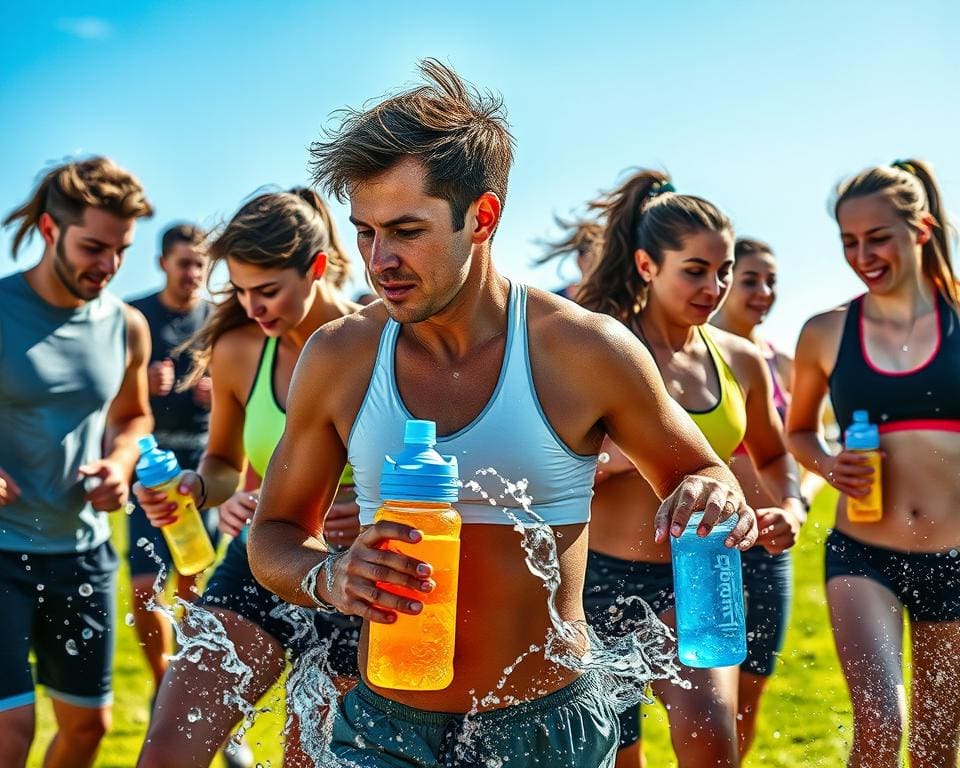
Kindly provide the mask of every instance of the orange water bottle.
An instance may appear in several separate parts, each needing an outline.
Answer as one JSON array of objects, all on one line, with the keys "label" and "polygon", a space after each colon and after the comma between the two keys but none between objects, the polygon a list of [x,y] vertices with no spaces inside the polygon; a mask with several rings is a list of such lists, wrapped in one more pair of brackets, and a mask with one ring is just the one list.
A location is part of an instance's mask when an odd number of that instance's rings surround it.
[{"label": "orange water bottle", "polygon": [[442,457],[436,450],[436,427],[433,421],[409,420],[405,424],[404,449],[395,458],[385,457],[379,494],[384,503],[373,519],[394,521],[416,528],[424,536],[418,543],[391,541],[386,546],[391,550],[404,553],[430,565],[436,586],[427,594],[394,585],[379,584],[384,589],[421,602],[424,609],[417,615],[399,613],[393,624],[370,623],[367,662],[367,678],[378,687],[407,690],[441,690],[450,685],[453,675],[461,517],[452,504],[458,497],[459,482],[456,457]]},{"label": "orange water bottle", "polygon": [[855,451],[866,457],[869,465],[873,468],[872,483],[869,493],[861,498],[846,496],[846,511],[849,522],[867,523],[880,521],[883,513],[882,504],[881,458],[879,450],[879,433],[877,425],[870,423],[868,411],[858,410],[853,412],[853,421],[844,434],[844,443],[847,450]]}]

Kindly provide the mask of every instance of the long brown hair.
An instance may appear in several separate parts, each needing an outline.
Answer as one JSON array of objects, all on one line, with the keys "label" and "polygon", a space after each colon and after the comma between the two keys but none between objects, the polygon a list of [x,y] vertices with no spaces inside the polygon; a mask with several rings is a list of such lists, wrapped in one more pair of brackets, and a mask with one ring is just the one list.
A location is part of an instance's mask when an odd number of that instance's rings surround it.
[{"label": "long brown hair", "polygon": [[919,159],[897,161],[892,165],[869,168],[838,184],[833,210],[835,218],[842,203],[853,198],[883,193],[902,219],[915,228],[920,228],[927,216],[933,219],[932,237],[922,245],[921,268],[924,275],[954,308],[960,308],[960,293],[951,258],[951,229],[943,208],[939,188],[931,166]]},{"label": "long brown hair", "polygon": [[585,218],[569,220],[556,216],[555,221],[558,226],[567,231],[567,235],[559,240],[545,242],[547,249],[544,254],[535,259],[533,263],[538,266],[555,259],[564,260],[572,256],[578,257],[590,255],[591,262],[595,263],[602,249],[603,239],[603,226],[597,221]]},{"label": "long brown hair", "polygon": [[682,250],[685,237],[703,230],[733,234],[731,221],[713,204],[699,197],[674,192],[668,175],[659,171],[643,169],[633,174],[617,189],[591,204],[600,214],[606,225],[600,260],[580,288],[577,299],[579,303],[589,309],[611,315],[626,324],[641,312],[646,301],[649,286],[636,268],[635,253],[640,248],[648,253],[655,264],[662,265],[665,250]]},{"label": "long brown hair", "polygon": [[[208,283],[214,266],[228,258],[265,269],[295,269],[303,277],[313,268],[318,252],[327,253],[328,261],[323,278],[339,289],[347,276],[349,264],[339,243],[334,238],[329,211],[316,193],[306,188],[295,188],[289,192],[278,192],[262,194],[245,203],[209,245],[210,267]],[[189,350],[193,360],[191,371],[180,386],[185,389],[193,385],[207,370],[215,343],[229,331],[253,322],[246,314],[233,287],[229,286],[212,292],[220,298],[204,325],[176,351]]]},{"label": "long brown hair", "polygon": [[11,256],[15,260],[21,244],[30,239],[43,213],[47,213],[62,230],[81,221],[86,208],[102,209],[121,218],[152,217],[154,209],[146,197],[143,187],[137,178],[107,157],[95,156],[87,159],[70,162],[54,167],[42,176],[28,199],[4,219],[3,228],[19,222],[12,241]]}]

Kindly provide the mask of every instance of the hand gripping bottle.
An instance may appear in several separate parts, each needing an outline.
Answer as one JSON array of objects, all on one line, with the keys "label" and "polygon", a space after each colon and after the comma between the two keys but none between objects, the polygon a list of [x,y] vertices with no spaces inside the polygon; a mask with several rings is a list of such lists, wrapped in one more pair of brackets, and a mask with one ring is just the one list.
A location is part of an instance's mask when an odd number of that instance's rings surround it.
[{"label": "hand gripping bottle", "polygon": [[177,571],[184,575],[193,575],[212,565],[215,559],[215,552],[192,496],[181,494],[178,487],[182,473],[173,452],[159,449],[154,436],[148,435],[137,440],[142,455],[136,465],[136,475],[143,485],[154,490],[166,492],[168,499],[178,503],[177,520],[161,528],[171,553]]},{"label": "hand gripping bottle", "polygon": [[671,537],[671,548],[676,610],[676,625],[679,660],[688,667],[705,668],[740,664],[746,657],[746,634],[740,551],[726,547],[723,542],[736,525],[737,519],[735,515],[715,525],[706,537],[697,536],[697,529],[703,517],[703,513],[694,513],[680,537]]},{"label": "hand gripping bottle", "polygon": [[405,425],[404,450],[394,458],[386,456],[381,477],[380,496],[384,503],[373,519],[395,521],[414,527],[423,534],[422,540],[416,543],[391,540],[387,546],[431,565],[435,588],[427,593],[380,583],[384,589],[421,602],[424,609],[417,615],[399,613],[393,624],[370,622],[367,667],[369,682],[384,688],[408,690],[442,690],[453,680],[453,660],[457,612],[456,607],[459,561],[461,517],[451,504],[458,499],[458,469],[456,457],[443,457],[435,451],[436,431],[434,421],[408,420]]},{"label": "hand gripping bottle", "polygon": [[860,453],[867,458],[869,464],[873,469],[872,483],[869,493],[861,498],[846,496],[846,511],[849,522],[867,523],[879,521],[882,517],[881,457],[879,451],[879,433],[877,425],[870,423],[868,411],[858,410],[853,412],[853,421],[845,431],[844,437],[845,449]]}]

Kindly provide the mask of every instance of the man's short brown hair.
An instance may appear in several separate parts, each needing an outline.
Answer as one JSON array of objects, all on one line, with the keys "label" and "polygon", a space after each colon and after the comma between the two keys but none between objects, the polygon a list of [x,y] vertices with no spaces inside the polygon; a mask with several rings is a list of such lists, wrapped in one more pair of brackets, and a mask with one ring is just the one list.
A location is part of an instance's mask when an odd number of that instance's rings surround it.
[{"label": "man's short brown hair", "polygon": [[502,97],[489,93],[482,93],[462,80],[453,70],[434,59],[424,59],[418,66],[428,83],[390,97],[367,110],[345,109],[339,129],[311,145],[311,167],[315,181],[343,202],[348,198],[350,187],[380,175],[408,156],[419,160],[427,170],[426,194],[449,201],[454,230],[462,229],[468,207],[485,192],[492,192],[505,202],[509,172],[513,161],[513,140],[506,121]]}]

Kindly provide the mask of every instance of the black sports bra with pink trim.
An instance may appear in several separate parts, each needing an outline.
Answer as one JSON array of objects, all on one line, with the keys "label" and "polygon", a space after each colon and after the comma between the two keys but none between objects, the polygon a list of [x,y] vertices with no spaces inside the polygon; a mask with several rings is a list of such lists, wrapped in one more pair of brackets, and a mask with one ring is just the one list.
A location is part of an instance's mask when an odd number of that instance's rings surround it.
[{"label": "black sports bra with pink trim", "polygon": [[881,433],[911,430],[932,430],[960,432],[960,323],[955,312],[938,290],[936,306],[938,331],[937,343],[931,356],[916,368],[905,371],[885,371],[878,368],[868,359],[863,339],[862,296],[851,301],[847,311],[840,345],[835,365],[829,379],[830,394],[841,432],[851,423],[854,410],[867,409],[871,422],[878,424]]}]

